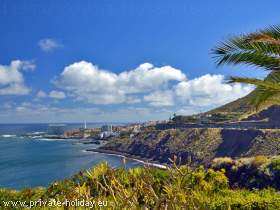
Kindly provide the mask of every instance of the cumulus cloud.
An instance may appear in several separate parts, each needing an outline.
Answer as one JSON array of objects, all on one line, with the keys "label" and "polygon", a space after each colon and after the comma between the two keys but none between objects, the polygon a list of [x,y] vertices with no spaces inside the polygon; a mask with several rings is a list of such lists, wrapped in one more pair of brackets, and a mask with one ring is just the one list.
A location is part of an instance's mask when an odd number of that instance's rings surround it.
[{"label": "cumulus cloud", "polygon": [[168,90],[164,91],[156,91],[144,96],[144,101],[148,102],[149,105],[157,107],[172,106],[174,105],[175,101],[174,94],[172,90]]},{"label": "cumulus cloud", "polygon": [[159,107],[164,106],[172,106],[175,104],[184,107],[179,110],[180,113],[186,112],[185,113],[204,111],[202,107],[210,108],[222,105],[244,96],[251,92],[253,89],[253,87],[249,85],[233,84],[228,84],[224,82],[225,79],[223,75],[213,75],[207,74],[200,77],[189,80],[179,82],[175,85],[169,90],[161,91],[157,91],[153,92],[148,95],[144,96],[144,100],[148,102],[151,106],[155,106]]},{"label": "cumulus cloud", "polygon": [[85,61],[81,61],[65,67],[59,78],[55,83],[61,88],[67,91],[78,100],[83,100],[91,103],[98,104],[134,103],[138,103],[141,100],[137,94],[145,94],[159,89],[166,88],[171,81],[182,81],[186,80],[186,76],[181,71],[170,66],[156,67],[149,63],[145,63],[132,70],[123,72],[118,74],[105,70],[101,69],[97,66]]},{"label": "cumulus cloud", "polygon": [[27,61],[15,60],[10,63],[10,65],[0,65],[0,95],[25,95],[29,93],[31,89],[27,87],[25,83],[24,78],[22,71],[30,69],[32,70],[35,69],[35,65],[31,62]]},{"label": "cumulus cloud", "polygon": [[253,89],[252,86],[237,84],[225,84],[223,75],[212,75],[208,74],[189,80],[181,70],[168,66],[156,67],[149,63],[145,63],[140,65],[134,69],[117,74],[107,70],[100,69],[98,66],[86,61],[80,61],[66,66],[55,82],[56,85],[66,91],[71,96],[78,100],[84,101],[95,104],[142,103],[155,107],[181,106],[206,107],[212,107],[221,105],[246,95]]},{"label": "cumulus cloud", "polygon": [[66,98],[66,96],[64,92],[60,91],[53,90],[48,93],[50,94],[48,94],[45,92],[41,90],[39,91],[38,91],[36,96],[38,97],[36,98],[49,98],[47,97],[57,99],[62,99]]},{"label": "cumulus cloud", "polygon": [[174,93],[178,100],[182,104],[186,104],[196,106],[215,106],[222,105],[244,96],[253,90],[253,87],[249,85],[233,84],[228,84],[224,82],[224,75],[213,75],[208,74],[188,81],[184,81],[177,84],[174,88]]},{"label": "cumulus cloud", "polygon": [[65,93],[61,91],[56,91],[54,90],[50,92],[49,95],[50,98],[59,99],[64,99],[66,97]]},{"label": "cumulus cloud", "polygon": [[45,91],[39,90],[41,91],[38,91],[36,96],[39,98],[44,98],[48,97],[47,93],[43,92]]},{"label": "cumulus cloud", "polygon": [[44,38],[46,39],[42,39],[38,41],[38,45],[42,51],[43,50],[45,52],[50,52],[54,50],[55,49],[63,47],[63,45],[59,43],[59,42],[54,39],[48,38]]}]

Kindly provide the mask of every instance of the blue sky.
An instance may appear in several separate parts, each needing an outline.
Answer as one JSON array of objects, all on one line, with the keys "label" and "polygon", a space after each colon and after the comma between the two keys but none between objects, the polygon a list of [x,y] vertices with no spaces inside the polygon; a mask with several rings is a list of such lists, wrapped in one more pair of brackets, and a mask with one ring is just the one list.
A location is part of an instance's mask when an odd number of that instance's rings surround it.
[{"label": "blue sky", "polygon": [[261,70],[251,69],[244,66],[233,67],[229,66],[217,68],[210,54],[210,49],[229,36],[256,30],[279,22],[278,9],[280,5],[279,1],[236,1],[168,0],[140,1],[122,0],[116,1],[110,0],[98,1],[94,0],[76,1],[67,0],[55,1],[20,1],[0,0],[0,25],[1,29],[0,46],[0,123],[41,122],[118,121],[139,121],[168,118],[171,113],[190,114],[210,109],[245,95],[253,88],[246,86],[224,84],[223,79],[230,75],[263,77],[265,73]]}]

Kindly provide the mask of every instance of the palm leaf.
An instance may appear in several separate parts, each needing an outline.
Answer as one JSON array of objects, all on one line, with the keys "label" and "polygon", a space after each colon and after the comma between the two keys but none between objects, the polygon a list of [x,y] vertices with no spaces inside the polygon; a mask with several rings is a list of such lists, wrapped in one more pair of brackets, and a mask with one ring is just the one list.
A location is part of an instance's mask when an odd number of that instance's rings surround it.
[{"label": "palm leaf", "polygon": [[267,54],[269,56],[279,56],[280,54],[280,43],[279,41],[267,42],[262,42],[258,40],[252,40],[247,37],[233,37],[224,42],[223,42],[217,47],[212,50],[212,53],[218,56],[220,56],[228,53],[247,52],[258,52],[263,54]]},{"label": "palm leaf", "polygon": [[256,88],[254,92],[254,96],[251,102],[256,108],[258,110],[260,107],[265,106],[269,104],[277,103],[278,105],[280,90],[280,74],[278,73],[273,73],[265,80],[261,80],[253,78],[232,77],[229,81],[229,83],[237,82],[242,83],[254,85],[256,86]]},{"label": "palm leaf", "polygon": [[280,64],[279,59],[272,56],[265,55],[261,53],[257,52],[238,52],[234,53],[227,53],[223,55],[220,56],[216,56],[218,65],[227,64],[244,64],[251,65],[264,68],[268,70],[280,70]]},{"label": "palm leaf", "polygon": [[235,82],[249,84],[254,85],[258,87],[261,87],[263,91],[268,90],[273,91],[280,92],[280,80],[278,84],[277,82],[270,80],[263,80],[252,78],[235,77],[231,77],[229,81],[229,83],[233,83]]},{"label": "palm leaf", "polygon": [[276,26],[274,27],[270,27],[264,30],[257,32],[230,38],[213,49],[212,48],[212,53],[215,59],[218,66],[224,64],[244,64],[251,65],[264,68],[268,70],[280,70],[280,33],[280,27]]},{"label": "palm leaf", "polygon": [[253,33],[230,38],[212,50],[212,54],[214,54],[214,57],[218,66],[225,64],[244,64],[264,68],[273,72],[264,80],[253,78],[233,77],[228,81],[231,83],[236,82],[254,85],[256,86],[252,102],[256,107],[257,109],[261,106],[268,103],[275,103],[279,104],[280,86],[280,26],[271,26],[267,28]]},{"label": "palm leaf", "polygon": [[270,26],[267,28],[260,31],[260,32],[269,36],[277,40],[279,40],[280,38],[280,25],[276,25],[274,26]]}]

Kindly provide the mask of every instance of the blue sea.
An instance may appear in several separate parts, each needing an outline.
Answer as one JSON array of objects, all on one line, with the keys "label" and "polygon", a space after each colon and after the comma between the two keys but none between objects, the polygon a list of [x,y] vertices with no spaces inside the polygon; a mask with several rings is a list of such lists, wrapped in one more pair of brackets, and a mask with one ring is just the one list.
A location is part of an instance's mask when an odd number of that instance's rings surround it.
[{"label": "blue sea", "polygon": [[[87,149],[94,148],[98,145],[76,143],[76,141],[68,140],[31,139],[22,136],[25,134],[35,132],[48,132],[48,124],[8,124],[10,125],[0,124],[0,188],[9,188],[20,189],[28,187],[45,186],[56,180],[61,180],[75,174],[82,170],[88,169],[101,162],[102,161],[107,161],[111,167],[117,167],[123,166],[122,158],[120,157],[84,151]],[[126,167],[132,167],[139,166],[141,163],[131,160],[127,160]],[[82,124],[67,124],[67,129],[79,128],[83,126]],[[102,124],[88,124],[88,127],[98,127]]]}]

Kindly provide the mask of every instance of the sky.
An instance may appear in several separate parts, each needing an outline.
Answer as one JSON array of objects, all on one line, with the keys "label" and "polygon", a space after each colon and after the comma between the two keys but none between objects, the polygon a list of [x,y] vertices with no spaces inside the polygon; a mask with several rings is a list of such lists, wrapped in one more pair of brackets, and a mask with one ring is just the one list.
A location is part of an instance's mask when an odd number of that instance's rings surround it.
[{"label": "sky", "polygon": [[135,122],[168,119],[173,113],[187,115],[208,110],[239,98],[251,92],[254,87],[238,84],[226,85],[225,80],[230,76],[252,76],[262,78],[267,74],[261,69],[255,69],[244,66],[229,66],[217,67],[210,52],[218,43],[233,35],[251,32],[275,24],[279,24],[279,1],[275,0],[262,1],[248,0],[223,1],[219,0],[206,1],[198,0],[117,0],[85,0],[81,1],[65,0],[56,1],[18,0],[0,0],[0,123],[89,122]]}]

